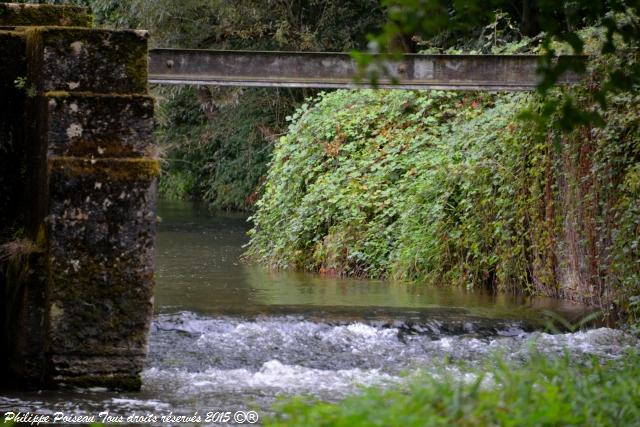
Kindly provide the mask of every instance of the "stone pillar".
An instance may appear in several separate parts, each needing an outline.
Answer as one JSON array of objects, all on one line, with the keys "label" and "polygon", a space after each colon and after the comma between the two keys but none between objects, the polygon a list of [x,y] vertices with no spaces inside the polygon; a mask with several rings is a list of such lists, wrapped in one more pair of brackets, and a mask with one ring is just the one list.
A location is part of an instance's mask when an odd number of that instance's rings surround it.
[{"label": "stone pillar", "polygon": [[[34,251],[15,265],[7,278],[13,285],[4,288],[23,289],[10,308],[9,363],[17,380],[42,385],[103,386],[138,390],[146,349],[146,343],[153,307],[153,254],[155,231],[155,187],[160,165],[154,157],[152,142],[153,118],[153,99],[147,95],[147,33],[138,31],[115,31],[73,27],[28,27],[22,29],[27,53],[26,105],[29,215],[25,222],[26,235],[34,242]],[[24,10],[38,10],[34,5]]]}]

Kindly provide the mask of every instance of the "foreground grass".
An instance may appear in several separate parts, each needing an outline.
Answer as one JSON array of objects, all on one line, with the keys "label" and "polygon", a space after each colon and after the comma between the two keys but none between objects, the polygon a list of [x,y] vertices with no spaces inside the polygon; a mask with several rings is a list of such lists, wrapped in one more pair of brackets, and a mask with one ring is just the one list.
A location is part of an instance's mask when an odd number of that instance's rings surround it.
[{"label": "foreground grass", "polygon": [[525,366],[517,367],[500,363],[487,369],[474,381],[464,381],[447,374],[439,378],[426,377],[412,383],[408,388],[387,390],[372,389],[338,403],[310,402],[300,398],[283,403],[277,410],[278,416],[266,424],[272,426],[350,426],[467,426],[640,426],[640,355],[635,351],[619,360],[600,364],[595,358],[578,366],[567,357],[552,361],[537,356]]}]

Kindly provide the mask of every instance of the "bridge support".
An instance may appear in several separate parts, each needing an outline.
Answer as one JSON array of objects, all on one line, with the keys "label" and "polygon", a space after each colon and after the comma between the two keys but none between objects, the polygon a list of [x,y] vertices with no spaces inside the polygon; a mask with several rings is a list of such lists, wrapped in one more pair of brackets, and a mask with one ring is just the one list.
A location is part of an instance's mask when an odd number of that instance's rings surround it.
[{"label": "bridge support", "polygon": [[52,386],[73,385],[139,389],[153,303],[153,252],[155,232],[155,188],[159,167],[152,147],[153,99],[147,95],[147,37],[145,32],[88,29],[91,20],[84,9],[65,6],[32,6],[0,4],[0,54],[3,60],[0,70],[0,95],[3,100],[0,123],[0,199],[0,239],[0,309],[2,333],[1,379],[12,378],[17,385]]}]

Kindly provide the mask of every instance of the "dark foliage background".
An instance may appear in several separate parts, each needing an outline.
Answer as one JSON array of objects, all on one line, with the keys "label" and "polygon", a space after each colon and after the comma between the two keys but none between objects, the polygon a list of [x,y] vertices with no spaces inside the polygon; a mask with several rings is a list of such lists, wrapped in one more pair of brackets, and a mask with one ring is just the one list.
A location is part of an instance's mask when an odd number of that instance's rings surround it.
[{"label": "dark foliage background", "polygon": [[[189,87],[169,88],[156,87],[152,90],[158,97],[157,140],[163,150],[166,163],[160,185],[162,196],[174,199],[201,199],[213,208],[250,210],[259,189],[260,178],[265,175],[273,144],[285,127],[285,119],[305,98],[316,93],[308,90]],[[365,47],[367,34],[380,29],[385,16],[377,0],[305,0],[293,1],[271,0],[266,1],[244,0],[231,2],[214,0],[192,0],[177,2],[170,0],[150,1],[140,0],[88,0],[99,25],[149,29],[152,47],[266,50],[327,51],[346,51]]]}]

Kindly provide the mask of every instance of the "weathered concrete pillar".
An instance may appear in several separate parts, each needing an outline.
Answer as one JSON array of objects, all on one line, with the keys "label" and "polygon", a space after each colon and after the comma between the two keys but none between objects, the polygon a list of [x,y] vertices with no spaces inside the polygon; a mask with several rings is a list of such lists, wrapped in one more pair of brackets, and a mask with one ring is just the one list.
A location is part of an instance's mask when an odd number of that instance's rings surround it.
[{"label": "weathered concrete pillar", "polygon": [[[26,234],[34,243],[31,253],[11,263],[4,287],[15,293],[7,308],[9,361],[14,378],[42,385],[98,385],[131,389],[140,388],[140,374],[146,352],[146,342],[152,311],[153,283],[153,253],[155,230],[155,187],[159,166],[152,148],[153,100],[147,94],[147,37],[145,32],[53,27],[27,27],[21,29],[26,45],[27,142],[29,214],[25,224]],[[70,22],[90,22],[66,16]],[[24,8],[33,13],[38,7]]]}]

